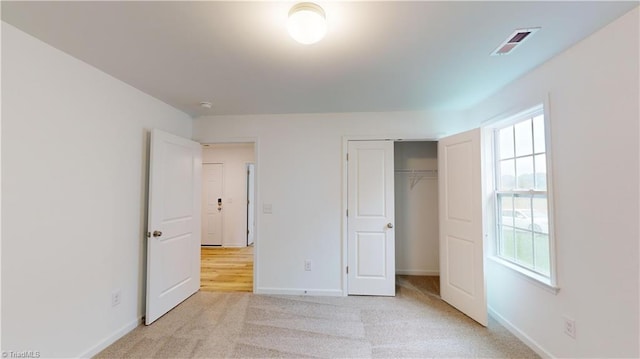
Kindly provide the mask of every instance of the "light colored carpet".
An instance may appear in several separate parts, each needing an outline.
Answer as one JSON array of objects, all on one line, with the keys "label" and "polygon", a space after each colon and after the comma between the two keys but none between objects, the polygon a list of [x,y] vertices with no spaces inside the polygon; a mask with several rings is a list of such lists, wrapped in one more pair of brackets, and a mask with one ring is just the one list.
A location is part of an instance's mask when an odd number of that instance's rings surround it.
[{"label": "light colored carpet", "polygon": [[492,319],[488,328],[482,327],[441,300],[431,291],[424,288],[425,281],[399,276],[397,297],[373,297],[357,296],[341,297],[271,296],[246,293],[199,292],[151,325],[139,327],[100,353],[96,358],[398,358],[469,358],[473,357],[496,358],[539,358],[536,354]]}]

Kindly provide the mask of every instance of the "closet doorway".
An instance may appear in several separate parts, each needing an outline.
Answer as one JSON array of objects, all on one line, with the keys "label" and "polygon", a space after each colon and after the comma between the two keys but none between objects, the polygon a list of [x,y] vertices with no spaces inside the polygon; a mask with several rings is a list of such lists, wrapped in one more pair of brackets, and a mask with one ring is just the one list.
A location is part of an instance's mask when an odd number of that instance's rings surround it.
[{"label": "closet doorway", "polygon": [[413,141],[344,138],[345,161],[344,180],[345,232],[343,232],[346,268],[345,272],[344,291],[349,295],[394,295],[396,286],[407,275],[421,278],[411,278],[412,283],[438,283],[440,271],[439,252],[440,245],[439,228],[438,143],[434,141],[417,140]]},{"label": "closet doorway", "polygon": [[[487,325],[486,291],[483,267],[484,261],[482,190],[483,184],[481,156],[482,150],[482,129],[475,129],[440,139],[437,143],[437,152],[421,150],[417,153],[434,153],[420,161],[426,163],[437,158],[438,169],[419,167],[402,168],[402,161],[398,160],[399,167],[395,167],[396,155],[392,165],[385,155],[382,161],[382,153],[388,153],[387,146],[374,147],[383,142],[404,142],[400,140],[358,139],[343,138],[345,169],[343,180],[344,192],[345,224],[343,234],[344,261],[346,265],[342,291],[347,295],[381,295],[372,290],[352,293],[351,278],[373,278],[386,284],[393,280],[402,286],[413,285],[406,280],[403,284],[396,275],[403,272],[411,274],[431,274],[428,267],[416,267],[402,268],[403,254],[408,264],[424,258],[431,252],[433,264],[437,261],[438,279],[419,282],[440,284],[436,291],[442,299],[483,325]],[[438,199],[416,201],[421,204],[430,203],[439,209],[431,216],[426,216],[424,211],[413,211],[410,204],[406,205],[407,213],[400,214],[402,198],[395,199],[395,176],[390,176],[394,171],[396,176],[409,175],[408,179],[399,180],[412,192],[423,179],[430,178],[438,181]],[[395,235],[397,229],[410,231],[410,227],[431,219],[433,224],[426,228],[432,228],[439,241],[431,243],[436,250],[421,251],[417,245],[429,244],[428,236]],[[378,234],[383,226],[378,224],[378,231],[372,235],[356,225],[368,217],[387,220],[384,235]],[[384,204],[386,209],[390,200],[386,200],[390,188],[394,188],[394,210],[380,210]],[[368,186],[351,186],[363,178],[372,177],[368,174],[378,175],[372,184],[365,181]],[[372,259],[370,254],[384,254],[384,265],[379,265],[381,255]],[[408,155],[404,165],[409,165],[417,160]],[[373,151],[358,153],[360,149],[375,147]],[[404,199],[411,200],[419,196],[412,193]],[[413,241],[402,250],[403,241]],[[363,143],[351,147],[351,141]],[[398,224],[397,220],[404,220],[408,222]],[[387,237],[396,241],[386,241]],[[407,153],[415,152],[408,148]]]},{"label": "closet doorway", "polygon": [[438,165],[437,142],[433,141],[395,141],[394,146],[394,173],[396,233],[396,275],[425,276],[438,276],[440,271],[439,262],[439,216],[438,193]]},{"label": "closet doorway", "polygon": [[203,144],[203,177],[201,263],[201,291],[225,291],[252,292],[254,273],[254,248],[256,241],[254,215],[255,207],[253,203],[255,196],[255,143],[226,143],[222,144]]}]

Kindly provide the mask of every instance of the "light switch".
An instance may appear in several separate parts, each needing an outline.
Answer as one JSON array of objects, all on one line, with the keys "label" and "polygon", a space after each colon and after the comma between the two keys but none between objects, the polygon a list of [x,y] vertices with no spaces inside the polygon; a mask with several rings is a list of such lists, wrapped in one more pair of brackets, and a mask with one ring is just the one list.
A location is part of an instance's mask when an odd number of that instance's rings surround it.
[{"label": "light switch", "polygon": [[263,214],[272,214],[272,204],[263,204]]}]

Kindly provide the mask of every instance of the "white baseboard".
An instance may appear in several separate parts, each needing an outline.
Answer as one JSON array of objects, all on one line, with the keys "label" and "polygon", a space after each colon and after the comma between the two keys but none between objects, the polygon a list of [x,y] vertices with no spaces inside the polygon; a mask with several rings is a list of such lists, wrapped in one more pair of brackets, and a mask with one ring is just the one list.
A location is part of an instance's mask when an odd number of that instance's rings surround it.
[{"label": "white baseboard", "polygon": [[555,358],[552,354],[547,351],[534,340],[525,333],[513,325],[513,324],[498,313],[490,306],[488,308],[489,314],[515,336],[523,342],[543,358]]},{"label": "white baseboard", "polygon": [[137,319],[130,322],[114,332],[106,338],[101,341],[96,345],[78,356],[80,358],[91,358],[99,353],[110,345],[130,332],[140,325],[142,322],[142,317]]},{"label": "white baseboard", "polygon": [[428,276],[439,276],[440,274],[439,270],[396,270],[396,274],[401,275],[409,275]]},{"label": "white baseboard", "polygon": [[294,295],[298,296],[302,295],[311,296],[343,296],[342,290],[332,290],[310,289],[284,288],[266,288],[262,287],[260,288],[256,288],[255,294],[280,295]]}]

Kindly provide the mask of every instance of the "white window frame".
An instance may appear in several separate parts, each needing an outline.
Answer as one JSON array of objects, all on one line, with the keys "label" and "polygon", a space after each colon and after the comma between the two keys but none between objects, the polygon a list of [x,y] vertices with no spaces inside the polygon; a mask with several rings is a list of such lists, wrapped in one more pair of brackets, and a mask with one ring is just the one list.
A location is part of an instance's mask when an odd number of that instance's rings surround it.
[{"label": "white window frame", "polygon": [[[490,152],[485,155],[488,165],[487,172],[491,177],[492,186],[488,189],[487,198],[490,202],[487,207],[491,209],[488,223],[493,237],[489,259],[511,269],[533,283],[554,293],[558,292],[556,257],[556,241],[554,219],[553,180],[553,168],[551,138],[551,130],[548,101],[544,101],[525,110],[491,120],[485,123],[486,134],[490,134],[490,146],[485,147],[485,151]],[[497,182],[498,184],[496,165],[496,142],[497,138],[496,131],[500,129],[534,117],[540,113],[544,115],[545,139],[545,149],[547,173],[547,190],[548,224],[550,273],[547,277],[502,257],[498,253],[498,206],[497,201],[498,195]]]}]

